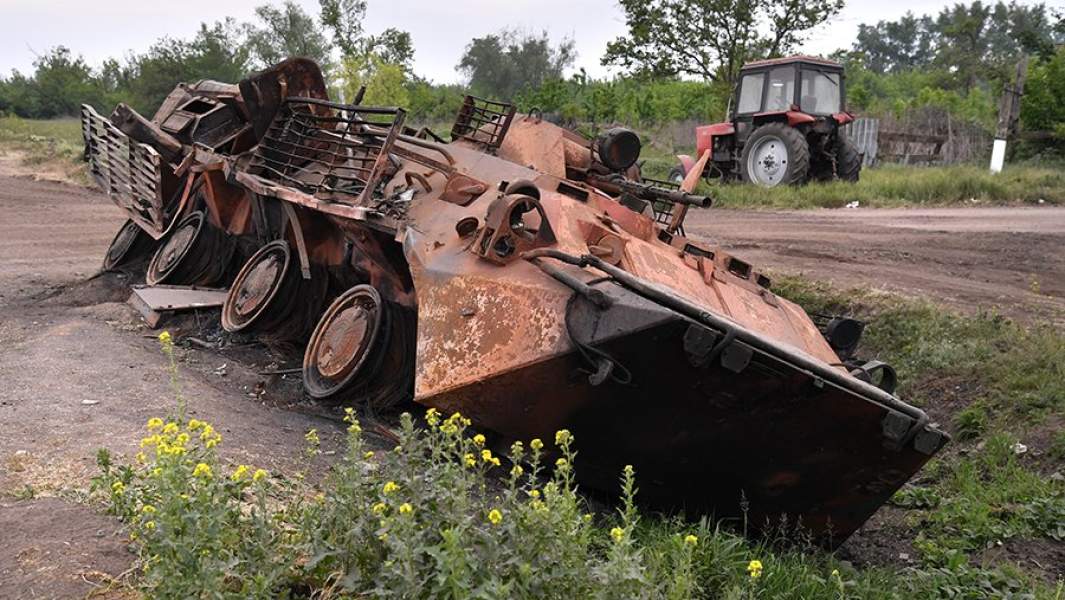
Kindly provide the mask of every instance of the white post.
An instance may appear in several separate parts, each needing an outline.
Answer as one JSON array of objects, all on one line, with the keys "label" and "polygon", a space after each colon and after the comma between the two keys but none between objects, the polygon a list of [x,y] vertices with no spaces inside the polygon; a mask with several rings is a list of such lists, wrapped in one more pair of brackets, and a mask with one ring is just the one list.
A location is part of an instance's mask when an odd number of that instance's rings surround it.
[{"label": "white post", "polygon": [[1000,173],[1002,170],[1004,162],[1006,147],[1006,140],[1002,139],[994,139],[990,165],[990,171],[993,173]]}]

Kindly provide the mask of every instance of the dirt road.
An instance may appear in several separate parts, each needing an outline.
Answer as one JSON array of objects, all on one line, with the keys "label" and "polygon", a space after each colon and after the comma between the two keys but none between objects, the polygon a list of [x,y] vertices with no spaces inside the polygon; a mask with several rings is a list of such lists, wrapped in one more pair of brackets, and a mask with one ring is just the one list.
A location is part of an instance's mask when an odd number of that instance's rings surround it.
[{"label": "dirt road", "polygon": [[[108,586],[111,578],[127,570],[132,560],[122,525],[85,504],[66,500],[83,492],[95,473],[95,450],[103,446],[128,459],[135,453],[147,418],[168,415],[176,402],[167,385],[166,362],[153,333],[141,326],[139,316],[126,305],[127,282],[112,275],[92,278],[115,231],[125,218],[105,196],[67,185],[0,176],[0,432],[0,598],[76,598]],[[271,357],[263,354],[239,356],[179,347],[180,381],[192,415],[213,423],[223,436],[223,457],[230,462],[257,465],[274,472],[295,472],[307,430],[317,428],[325,444],[334,449],[343,436],[343,423],[300,401],[297,384],[261,375]],[[331,458],[322,457],[306,468],[319,473]],[[126,597],[120,585],[109,594],[93,597]]]},{"label": "dirt road", "polygon": [[721,210],[693,211],[686,222],[687,234],[704,237],[729,249],[754,264],[790,272],[803,272],[815,278],[830,280],[842,286],[866,285],[921,297],[969,311],[995,310],[1029,323],[1043,321],[1065,325],[1065,207],[1017,207],[967,208],[873,209],[797,211],[743,211]]}]

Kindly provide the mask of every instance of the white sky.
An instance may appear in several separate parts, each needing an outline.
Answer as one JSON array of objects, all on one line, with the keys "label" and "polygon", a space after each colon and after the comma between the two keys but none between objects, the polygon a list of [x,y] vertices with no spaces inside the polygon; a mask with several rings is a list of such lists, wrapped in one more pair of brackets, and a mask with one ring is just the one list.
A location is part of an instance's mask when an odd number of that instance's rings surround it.
[{"label": "white sky", "polygon": [[[594,76],[611,75],[611,71],[598,64],[608,42],[625,32],[623,14],[615,0],[370,0],[365,27],[371,34],[391,26],[411,32],[415,48],[415,73],[438,82],[455,82],[461,78],[454,68],[469,40],[506,27],[518,27],[533,31],[547,30],[554,40],[567,36],[575,38],[578,55],[575,67],[583,67]],[[120,57],[131,51],[142,51],[161,36],[192,37],[201,21],[214,22],[230,15],[240,21],[252,21],[254,8],[267,0],[0,0],[0,74],[8,75],[13,68],[30,73],[35,55],[57,45],[66,45],[96,67],[107,57]],[[909,10],[919,14],[936,12],[953,1],[927,0],[850,0],[841,15],[815,31],[803,50],[810,53],[826,53],[852,44],[859,24],[896,19]],[[318,15],[318,0],[296,0],[309,14]],[[1049,0],[1047,6],[1061,6],[1061,0]]]}]

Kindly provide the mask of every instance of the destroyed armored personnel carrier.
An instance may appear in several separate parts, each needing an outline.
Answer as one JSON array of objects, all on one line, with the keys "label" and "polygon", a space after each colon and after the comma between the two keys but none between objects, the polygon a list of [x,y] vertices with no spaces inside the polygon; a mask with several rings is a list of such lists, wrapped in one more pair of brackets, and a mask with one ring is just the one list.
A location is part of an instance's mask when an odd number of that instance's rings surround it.
[{"label": "destroyed armored personnel carrier", "polygon": [[743,506],[752,525],[792,518],[826,545],[841,543],[948,441],[923,412],[896,399],[891,368],[853,358],[862,324],[845,318],[811,318],[795,304],[774,294],[765,274],[720,247],[684,237],[683,219],[690,206],[709,206],[710,199],[691,193],[704,164],[678,186],[639,179],[639,137],[624,129],[612,129],[592,140],[501,103],[467,97],[447,138],[406,126],[404,110],[331,103],[315,64],[294,58],[233,86],[210,82],[178,87],[150,121],[121,105],[109,119],[83,108],[87,153],[94,177],[131,217],[107,255],[111,268],[152,251],[147,283],[228,286],[221,317],[225,330],[250,332],[303,349],[303,387],[314,398],[379,409],[411,401],[446,412],[461,411],[503,445],[571,429],[579,444],[576,473],[584,487],[612,491],[624,464],[634,465],[642,499],[690,514],[738,515]]}]

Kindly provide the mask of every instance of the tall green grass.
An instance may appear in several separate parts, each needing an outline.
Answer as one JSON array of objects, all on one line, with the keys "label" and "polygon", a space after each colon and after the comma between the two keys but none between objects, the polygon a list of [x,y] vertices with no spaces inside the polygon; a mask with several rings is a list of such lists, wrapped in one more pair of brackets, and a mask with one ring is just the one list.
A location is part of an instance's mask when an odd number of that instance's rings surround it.
[{"label": "tall green grass", "polygon": [[752,208],[839,208],[856,201],[863,207],[888,207],[987,204],[1065,204],[1065,169],[1027,165],[1007,166],[1000,174],[992,174],[984,167],[965,165],[926,167],[887,165],[863,170],[860,181],[854,184],[839,181],[766,189],[746,184],[703,184],[700,189],[711,194],[719,207]]}]

